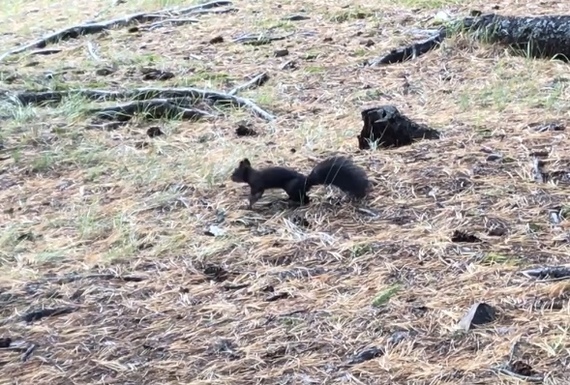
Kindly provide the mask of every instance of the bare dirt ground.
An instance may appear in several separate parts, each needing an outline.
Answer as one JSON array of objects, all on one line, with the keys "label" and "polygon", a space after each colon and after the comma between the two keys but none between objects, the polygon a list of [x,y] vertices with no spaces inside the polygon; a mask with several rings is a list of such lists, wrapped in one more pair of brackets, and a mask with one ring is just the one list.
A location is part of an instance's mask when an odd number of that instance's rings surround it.
[{"label": "bare dirt ground", "polygon": [[[568,211],[568,186],[534,182],[531,171],[533,153],[548,151],[549,169],[568,171],[570,148],[565,131],[538,132],[528,124],[570,119],[569,65],[554,61],[533,60],[459,36],[445,41],[443,47],[408,63],[365,69],[358,64],[414,40],[413,29],[433,28],[433,16],[442,9],[466,16],[471,9],[515,15],[557,14],[568,10],[564,1],[471,1],[468,8],[459,1],[432,0],[327,2],[323,1],[279,2],[235,0],[236,13],[198,15],[199,23],[135,31],[124,28],[51,45],[64,51],[51,55],[13,55],[0,64],[2,88],[17,91],[85,88],[112,89],[152,86],[192,86],[227,91],[263,71],[271,77],[265,85],[241,93],[278,117],[274,122],[263,121],[246,110],[224,110],[228,115],[217,120],[148,122],[138,119],[114,130],[89,129],[88,101],[72,98],[54,107],[1,105],[0,133],[0,338],[12,338],[11,348],[0,349],[0,384],[513,384],[522,382],[492,370],[508,360],[517,341],[516,358],[544,377],[544,384],[567,384],[570,373],[568,282],[534,282],[519,273],[526,268],[565,263],[569,256],[567,219],[553,226],[548,210]],[[286,164],[304,173],[333,152],[351,156],[377,184],[368,200],[359,204],[345,203],[341,193],[331,188],[315,188],[310,206],[288,210],[282,191],[268,191],[253,211],[245,210],[247,187],[229,182],[230,172],[245,155],[256,165]],[[13,1],[1,10],[1,51],[33,40],[48,32],[92,19],[110,19],[137,11],[156,10],[189,2],[134,0],[114,5],[109,1],[44,1]],[[444,138],[397,149],[359,152],[356,137],[362,126],[360,110],[383,104],[394,104],[407,116],[443,131]],[[497,321],[468,332],[459,332],[456,325],[472,304],[481,300],[500,310]],[[239,35],[266,32],[290,37],[255,47],[234,41]],[[145,66],[174,72],[174,78],[162,81],[142,79]],[[350,362],[358,352],[373,347],[385,349],[383,354],[361,363]],[[450,241],[455,229],[475,234],[482,242],[464,244]],[[248,122],[260,135],[238,138],[234,132],[240,122]],[[23,316],[42,309],[65,309],[61,313],[35,320]],[[149,138],[146,133],[150,126],[159,126],[165,135]],[[205,234],[212,224],[226,231],[219,237]],[[309,20],[283,21],[294,13],[308,15]],[[289,55],[275,58],[274,51],[288,48]],[[377,217],[366,215],[359,207],[378,213]],[[388,343],[397,336],[404,338],[397,344]],[[209,43],[220,35],[223,42]]]}]

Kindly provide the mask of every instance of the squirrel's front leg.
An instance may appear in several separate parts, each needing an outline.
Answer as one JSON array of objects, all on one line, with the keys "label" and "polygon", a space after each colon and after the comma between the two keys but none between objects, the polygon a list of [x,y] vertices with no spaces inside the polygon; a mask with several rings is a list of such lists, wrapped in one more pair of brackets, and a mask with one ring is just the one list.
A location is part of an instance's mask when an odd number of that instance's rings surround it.
[{"label": "squirrel's front leg", "polygon": [[248,209],[252,210],[254,204],[261,198],[264,192],[263,190],[253,190],[250,192]]}]

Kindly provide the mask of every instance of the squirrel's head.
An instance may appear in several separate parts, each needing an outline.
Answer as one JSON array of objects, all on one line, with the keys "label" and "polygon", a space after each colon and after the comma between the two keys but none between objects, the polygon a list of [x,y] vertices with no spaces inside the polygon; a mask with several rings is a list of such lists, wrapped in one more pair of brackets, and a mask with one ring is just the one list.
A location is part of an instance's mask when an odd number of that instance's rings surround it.
[{"label": "squirrel's head", "polygon": [[231,176],[231,180],[235,182],[244,183],[242,182],[247,182],[248,178],[249,170],[251,169],[251,165],[250,161],[246,158],[244,158],[239,164],[237,168],[235,168]]}]

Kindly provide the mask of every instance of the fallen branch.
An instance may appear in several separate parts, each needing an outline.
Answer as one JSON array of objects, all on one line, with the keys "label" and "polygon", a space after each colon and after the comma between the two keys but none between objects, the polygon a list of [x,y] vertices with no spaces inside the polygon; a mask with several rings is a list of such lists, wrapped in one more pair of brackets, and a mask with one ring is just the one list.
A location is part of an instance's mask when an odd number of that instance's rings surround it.
[{"label": "fallen branch", "polygon": [[216,116],[198,109],[179,106],[174,104],[174,100],[168,99],[149,99],[151,100],[136,101],[109,107],[89,109],[89,113],[94,114],[95,119],[104,120],[109,120],[121,122],[127,121],[139,114],[146,118],[155,119],[163,118],[168,119],[178,118],[184,120],[190,120]]},{"label": "fallen branch", "polygon": [[68,40],[77,38],[81,36],[99,33],[107,30],[129,26],[135,23],[151,22],[166,18],[172,18],[173,15],[178,16],[203,13],[208,9],[232,5],[232,1],[212,1],[212,2],[180,9],[173,8],[151,13],[141,12],[102,22],[84,24],[65,28],[47,35],[35,41],[13,49],[4,53],[0,57],[0,62],[9,56],[23,52],[33,48],[45,48],[47,45],[56,43],[60,41]]},{"label": "fallen branch", "polygon": [[570,16],[559,16],[553,15],[533,17],[525,17],[505,16],[494,14],[487,14],[482,16],[468,17],[452,23],[449,28],[441,28],[438,33],[424,41],[390,51],[389,53],[377,59],[369,60],[366,64],[373,66],[380,64],[389,64],[407,61],[418,57],[438,47],[445,38],[452,35],[454,31],[464,31],[481,41],[498,44],[519,50],[523,54],[536,58],[555,58],[566,62],[570,62]]},{"label": "fallen branch", "polygon": [[[12,94],[4,92],[3,98],[7,100],[15,101],[20,104],[25,105],[40,105],[52,103],[59,103],[66,97],[80,97],[94,101],[112,101],[122,99],[122,100],[139,101],[143,100],[148,101],[152,99],[162,99],[160,101],[145,107],[158,108],[157,113],[159,113],[161,108],[165,111],[173,111],[174,106],[166,105],[165,102],[173,103],[177,102],[180,98],[196,101],[206,100],[215,103],[224,103],[239,107],[246,108],[250,110],[256,115],[268,121],[275,119],[275,116],[264,110],[248,99],[222,92],[192,88],[142,88],[125,91],[86,90],[52,91],[28,92],[23,92]],[[119,111],[128,112],[130,108],[137,110],[141,105],[136,106],[131,103],[132,107],[125,105],[117,106],[116,115]],[[100,109],[94,109],[93,112],[104,114],[106,110]],[[190,114],[190,112],[178,111],[186,114]],[[105,109],[110,113],[113,114],[112,110]],[[162,103],[162,107],[157,106]],[[195,114],[197,110],[193,110]]]}]

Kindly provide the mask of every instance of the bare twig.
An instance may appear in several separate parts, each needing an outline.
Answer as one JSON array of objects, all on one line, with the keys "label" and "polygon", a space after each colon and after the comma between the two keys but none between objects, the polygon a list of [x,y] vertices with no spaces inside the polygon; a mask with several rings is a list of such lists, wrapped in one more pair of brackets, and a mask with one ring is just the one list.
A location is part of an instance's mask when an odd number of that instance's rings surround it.
[{"label": "bare twig", "polygon": [[247,89],[252,87],[256,88],[261,86],[266,83],[269,79],[269,76],[265,72],[258,75],[257,75],[247,82],[241,85],[234,88],[228,92],[228,95],[235,95],[240,92]]},{"label": "bare twig", "polygon": [[30,55],[50,55],[59,53],[63,50],[62,49],[54,48],[47,48],[45,49],[38,49],[30,52]]},{"label": "bare twig", "polygon": [[43,48],[50,44],[56,43],[60,41],[78,38],[83,35],[96,34],[114,28],[125,27],[135,23],[150,22],[174,16],[178,16],[201,13],[208,9],[232,5],[232,1],[212,1],[212,2],[180,9],[176,8],[170,8],[162,11],[150,13],[141,12],[102,22],[84,24],[65,28],[47,35],[35,41],[12,49],[0,55],[0,61],[11,55],[17,54],[33,48]]},{"label": "bare twig", "polygon": [[28,360],[30,358],[36,347],[37,346],[33,343],[30,343],[27,348],[21,356],[21,361],[24,362]]},{"label": "bare twig", "polygon": [[122,276],[115,274],[99,274],[77,275],[74,274],[63,277],[56,277],[48,280],[53,282],[57,284],[64,284],[81,280],[94,279],[103,279],[108,280],[115,279],[127,282],[140,282],[146,279],[144,277],[131,275]]},{"label": "bare twig", "polygon": [[186,18],[183,18],[179,19],[169,19],[158,21],[146,26],[141,27],[140,29],[143,30],[147,30],[151,31],[158,28],[162,27],[166,25],[172,25],[177,26],[187,24],[191,24],[199,22],[199,20],[195,19]]},{"label": "bare twig", "polygon": [[283,40],[295,34],[294,32],[288,34],[280,36],[268,36],[264,34],[248,35],[242,36],[235,39],[234,38],[234,42],[252,45],[263,45],[271,43],[272,41],[276,41]]},{"label": "bare twig", "polygon": [[91,41],[87,41],[87,48],[88,52],[92,58],[96,61],[104,61],[96,54],[94,45]]}]

